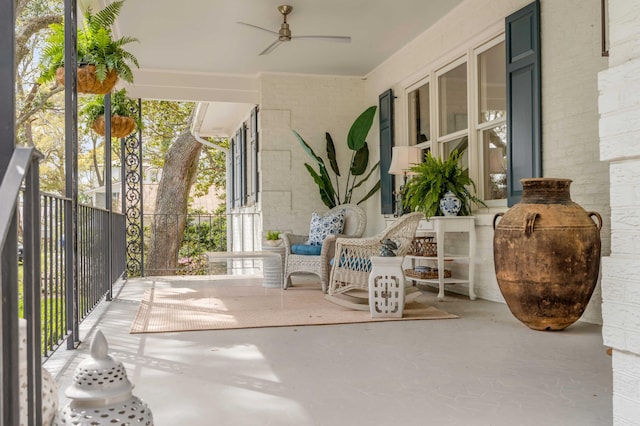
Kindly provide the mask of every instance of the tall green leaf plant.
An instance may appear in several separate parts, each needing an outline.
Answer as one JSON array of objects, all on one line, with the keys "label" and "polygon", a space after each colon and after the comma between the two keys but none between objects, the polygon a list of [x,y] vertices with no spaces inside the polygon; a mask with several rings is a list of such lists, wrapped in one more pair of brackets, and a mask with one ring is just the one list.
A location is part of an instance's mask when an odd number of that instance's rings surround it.
[{"label": "tall green leaf plant", "polygon": [[[310,163],[305,163],[305,167],[318,187],[321,199],[328,208],[332,208],[342,204],[351,203],[354,191],[365,183],[379,166],[379,161],[367,172],[369,157],[369,151],[366,139],[372,125],[377,106],[370,106],[353,123],[348,133],[347,142],[348,147],[352,152],[349,170],[343,190],[341,191],[339,178],[341,174],[338,164],[335,146],[333,139],[329,133],[325,133],[327,159],[330,167],[334,174],[335,187],[333,183],[324,160],[314,152],[312,148],[307,144],[297,131],[292,131],[304,150],[318,167],[317,171]],[[380,187],[380,179],[371,190],[356,203],[361,204],[377,192]]]}]

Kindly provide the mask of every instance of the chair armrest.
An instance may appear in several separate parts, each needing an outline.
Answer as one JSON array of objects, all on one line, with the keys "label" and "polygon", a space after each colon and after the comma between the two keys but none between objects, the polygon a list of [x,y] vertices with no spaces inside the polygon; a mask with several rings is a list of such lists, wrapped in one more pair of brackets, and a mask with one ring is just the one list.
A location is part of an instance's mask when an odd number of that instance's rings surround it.
[{"label": "chair armrest", "polygon": [[340,237],[336,239],[335,246],[335,257],[340,256],[340,258],[365,258],[367,259],[371,256],[379,255],[380,249],[382,245],[379,236],[372,236],[374,237],[360,238],[348,238]]},{"label": "chair armrest", "polygon": [[379,244],[381,247],[380,236],[378,235],[370,237],[362,238],[345,237],[339,236],[336,240],[336,244],[347,245],[360,245]]},{"label": "chair armrest", "polygon": [[334,234],[329,234],[323,242],[320,256],[324,265],[325,261],[327,265],[334,256],[335,252],[335,244],[338,236]]},{"label": "chair armrest", "polygon": [[287,254],[291,253],[291,246],[295,244],[304,244],[308,237],[307,235],[299,235],[288,233],[281,234],[281,239],[283,240],[285,247],[285,253]]}]

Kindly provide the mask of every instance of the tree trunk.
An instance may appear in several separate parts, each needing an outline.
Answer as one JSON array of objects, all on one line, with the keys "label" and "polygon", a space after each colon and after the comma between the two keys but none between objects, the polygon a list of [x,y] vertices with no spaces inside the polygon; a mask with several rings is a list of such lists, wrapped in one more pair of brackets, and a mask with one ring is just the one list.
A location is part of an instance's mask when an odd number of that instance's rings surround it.
[{"label": "tree trunk", "polygon": [[185,130],[176,140],[167,151],[160,181],[158,187],[154,219],[151,224],[151,238],[147,258],[146,275],[175,275],[177,268],[179,251],[186,221],[187,206],[190,190],[196,178],[196,173],[202,146],[191,134],[189,130]]}]

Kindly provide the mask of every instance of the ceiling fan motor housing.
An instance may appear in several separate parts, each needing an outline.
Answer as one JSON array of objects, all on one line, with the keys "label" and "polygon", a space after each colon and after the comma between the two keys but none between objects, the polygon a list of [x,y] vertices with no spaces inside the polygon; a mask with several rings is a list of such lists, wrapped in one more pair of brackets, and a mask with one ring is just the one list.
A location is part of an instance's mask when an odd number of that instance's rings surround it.
[{"label": "ceiling fan motor housing", "polygon": [[283,22],[279,31],[279,41],[291,41],[291,32],[289,28],[289,24],[287,22],[287,15],[291,13],[293,9],[293,7],[289,5],[282,5],[277,7],[279,11],[283,16]]},{"label": "ceiling fan motor housing", "polygon": [[289,24],[285,22],[281,24],[281,27],[279,31],[279,40],[282,41],[290,41],[291,39],[291,32],[289,28]]}]

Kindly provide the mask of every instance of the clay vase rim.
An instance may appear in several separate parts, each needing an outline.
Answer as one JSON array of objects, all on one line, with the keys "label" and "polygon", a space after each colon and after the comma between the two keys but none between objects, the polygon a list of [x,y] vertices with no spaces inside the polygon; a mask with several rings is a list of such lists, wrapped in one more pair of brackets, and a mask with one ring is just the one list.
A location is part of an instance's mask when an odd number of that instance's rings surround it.
[{"label": "clay vase rim", "polygon": [[570,187],[572,180],[564,178],[525,178],[520,180],[523,189],[521,202],[526,203],[547,203],[560,202],[564,203],[571,202]]}]

